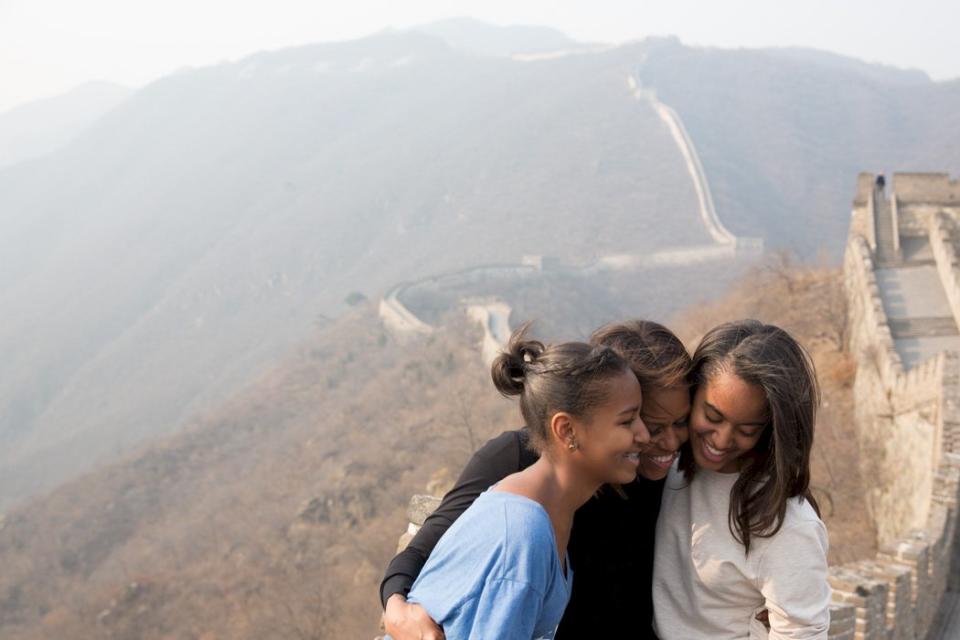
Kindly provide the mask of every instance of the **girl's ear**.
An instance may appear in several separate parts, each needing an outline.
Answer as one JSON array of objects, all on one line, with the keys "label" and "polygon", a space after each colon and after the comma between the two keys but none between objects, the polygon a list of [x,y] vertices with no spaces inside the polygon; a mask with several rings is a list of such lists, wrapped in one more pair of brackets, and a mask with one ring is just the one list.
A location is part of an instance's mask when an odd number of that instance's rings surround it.
[{"label": "girl's ear", "polygon": [[550,429],[552,437],[563,447],[575,449],[577,445],[576,435],[573,422],[572,416],[565,412],[558,412],[552,416],[550,424]]}]

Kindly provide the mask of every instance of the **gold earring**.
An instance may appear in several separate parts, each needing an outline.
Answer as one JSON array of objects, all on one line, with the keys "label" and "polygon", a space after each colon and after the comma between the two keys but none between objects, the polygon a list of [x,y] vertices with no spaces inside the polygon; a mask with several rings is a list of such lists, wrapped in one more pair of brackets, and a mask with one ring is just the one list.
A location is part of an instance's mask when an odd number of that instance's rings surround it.
[{"label": "gold earring", "polygon": [[570,452],[578,450],[578,446],[577,442],[573,439],[572,439],[568,442],[567,447]]}]

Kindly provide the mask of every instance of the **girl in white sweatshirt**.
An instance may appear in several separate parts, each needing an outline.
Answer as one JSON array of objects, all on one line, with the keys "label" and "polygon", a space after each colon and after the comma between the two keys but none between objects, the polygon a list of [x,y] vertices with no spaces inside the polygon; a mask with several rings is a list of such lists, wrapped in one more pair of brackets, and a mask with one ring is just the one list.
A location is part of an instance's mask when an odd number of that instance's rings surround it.
[{"label": "girl in white sweatshirt", "polygon": [[827,534],[809,490],[810,460],[819,392],[811,359],[801,346],[782,329],[750,320],[717,326],[704,337],[693,357],[693,379],[696,386],[690,418],[690,436],[667,480],[657,527],[654,578],[655,631],[662,640],[725,640],[760,638],[802,640],[827,639],[830,593],[827,581]]}]

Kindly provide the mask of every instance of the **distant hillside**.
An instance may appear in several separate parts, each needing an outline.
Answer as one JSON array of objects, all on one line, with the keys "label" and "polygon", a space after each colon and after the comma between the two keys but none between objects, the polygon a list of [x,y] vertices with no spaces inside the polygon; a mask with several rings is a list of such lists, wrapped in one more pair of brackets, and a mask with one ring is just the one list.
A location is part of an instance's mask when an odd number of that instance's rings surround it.
[{"label": "distant hillside", "polygon": [[277,639],[369,638],[375,635],[378,611],[376,588],[384,561],[395,548],[408,496],[444,464],[462,465],[472,447],[499,430],[516,425],[515,409],[495,392],[475,348],[478,332],[461,324],[425,342],[402,347],[379,329],[374,308],[368,306],[321,330],[275,369],[182,435],[167,439],[7,513],[0,523],[0,634],[4,640],[72,640],[90,637]]},{"label": "distant hillside", "polygon": [[786,247],[808,257],[821,252],[837,257],[845,244],[850,206],[850,177],[863,170],[960,172],[960,81],[932,82],[922,73],[865,63],[829,53],[799,49],[729,50],[685,47],[675,40],[663,39],[636,45],[637,78],[679,112],[696,143],[712,187],[719,214],[733,233],[762,235],[771,247]]},{"label": "distant hillside", "polygon": [[680,153],[655,112],[628,92],[629,59],[617,54],[526,63],[459,53],[436,38],[416,33],[390,33],[363,40],[259,54],[234,64],[178,73],[142,89],[62,152],[0,173],[0,305],[4,310],[0,349],[6,356],[0,382],[0,502],[35,490],[182,421],[230,393],[324,318],[342,312],[344,297],[356,289],[373,296],[398,281],[490,261],[516,261],[529,252],[585,263],[608,253],[641,253],[669,246],[710,243],[699,221],[695,194]]},{"label": "distant hillside", "polygon": [[[522,61],[502,54],[516,51],[525,37],[540,52],[571,44],[557,33],[456,21],[425,27],[441,36],[416,31],[389,32],[356,41],[315,45],[253,55],[238,62],[175,73],[139,90],[60,151],[0,170],[0,354],[0,507],[40,490],[159,434],[176,430],[198,412],[228,397],[314,328],[344,313],[344,299],[357,291],[372,299],[397,283],[488,263],[515,263],[530,253],[580,267],[610,254],[642,256],[665,249],[709,244],[687,168],[670,132],[647,100],[635,98],[627,82],[631,76],[678,112],[701,156],[721,220],[735,233],[811,256],[822,250],[836,260],[846,236],[851,176],[863,169],[960,171],[960,82],[934,83],[914,73],[866,64],[816,51],[698,49],[660,38],[611,49]],[[663,295],[684,296],[690,272],[637,272],[632,278],[653,278]],[[715,288],[729,278],[729,265],[706,271],[696,290]]]},{"label": "distant hillside", "polygon": [[464,51],[481,55],[506,56],[576,50],[587,46],[570,38],[558,30],[532,25],[496,26],[468,18],[453,18],[417,27],[413,30],[439,37],[452,47]]},{"label": "distant hillside", "polygon": [[80,86],[60,96],[30,102],[0,114],[0,168],[49,153],[63,147],[93,122],[131,95],[132,90],[119,85],[105,82],[92,82]]}]

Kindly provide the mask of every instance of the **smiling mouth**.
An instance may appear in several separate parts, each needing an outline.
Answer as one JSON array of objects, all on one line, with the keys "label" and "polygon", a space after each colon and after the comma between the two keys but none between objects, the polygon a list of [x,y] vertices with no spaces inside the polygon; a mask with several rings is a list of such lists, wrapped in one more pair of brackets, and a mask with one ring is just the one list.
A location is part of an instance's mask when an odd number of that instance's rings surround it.
[{"label": "smiling mouth", "polygon": [[727,455],[729,451],[722,451],[714,448],[704,439],[702,439],[702,451],[707,459],[713,462],[721,462]]},{"label": "smiling mouth", "polygon": [[640,453],[636,452],[632,452],[630,453],[624,454],[624,458],[632,464],[636,466],[640,464]]},{"label": "smiling mouth", "polygon": [[669,469],[680,453],[677,451],[666,455],[647,455],[646,457],[650,460],[657,466],[664,469]]}]

